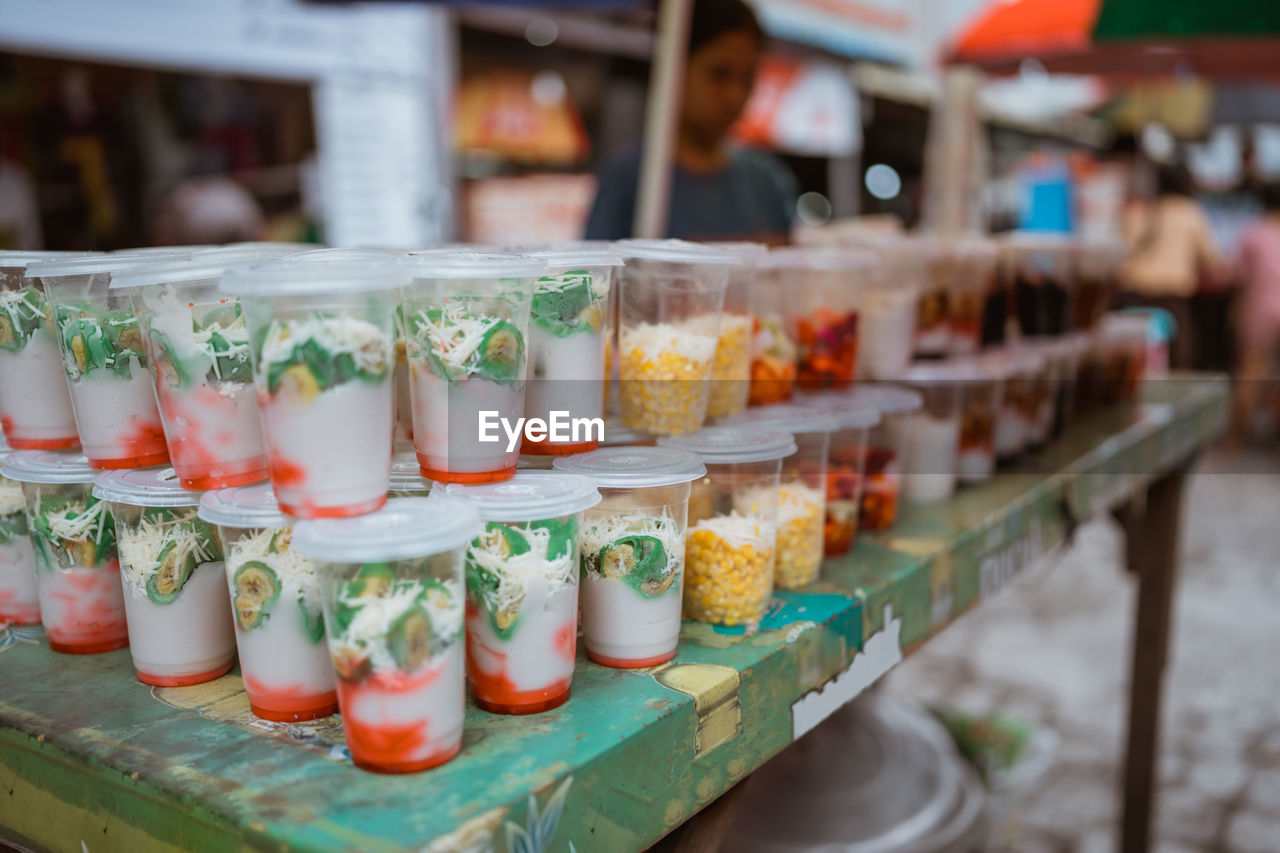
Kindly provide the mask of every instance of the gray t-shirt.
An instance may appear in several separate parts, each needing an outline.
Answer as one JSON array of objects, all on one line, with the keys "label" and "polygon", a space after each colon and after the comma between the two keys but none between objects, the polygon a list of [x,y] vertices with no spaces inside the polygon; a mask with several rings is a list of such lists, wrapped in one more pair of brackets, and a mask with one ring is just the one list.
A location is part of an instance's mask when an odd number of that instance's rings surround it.
[{"label": "gray t-shirt", "polygon": [[[666,236],[694,240],[773,240],[789,238],[797,193],[796,179],[780,161],[763,151],[736,150],[730,153],[727,167],[712,173],[697,173],[676,165],[671,188],[671,208]],[[634,146],[611,161],[600,175],[598,191],[587,223],[585,238],[605,240],[620,239],[632,236],[641,154],[639,146]]]}]

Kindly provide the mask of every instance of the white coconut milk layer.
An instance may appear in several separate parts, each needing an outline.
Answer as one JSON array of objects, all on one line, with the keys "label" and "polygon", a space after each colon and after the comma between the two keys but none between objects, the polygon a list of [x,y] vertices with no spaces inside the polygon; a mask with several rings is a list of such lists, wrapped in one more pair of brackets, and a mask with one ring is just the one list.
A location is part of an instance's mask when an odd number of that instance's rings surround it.
[{"label": "white coconut milk layer", "polygon": [[682,584],[682,573],[663,594],[656,597],[646,596],[622,579],[604,578],[592,572],[585,572],[580,586],[584,643],[589,651],[601,656],[624,660],[646,659],[665,654],[676,648],[680,627]]},{"label": "white coconut milk layer", "polygon": [[5,616],[17,618],[34,614],[38,617],[39,605],[32,545],[28,536],[19,534],[10,544],[0,546],[0,621],[5,621]]},{"label": "white coconut milk layer", "polygon": [[180,477],[194,478],[237,474],[254,467],[266,468],[256,391],[250,383],[226,383],[219,388],[206,383],[187,388],[156,386],[171,461]]},{"label": "white coconut milk layer", "polygon": [[[162,433],[162,426],[149,373],[134,362],[130,376],[126,380],[107,370],[96,370],[69,383],[78,430],[85,455],[94,460],[128,459],[138,454],[139,449],[134,442],[140,437],[150,435],[159,438]],[[146,452],[154,452],[153,448],[142,448]]]},{"label": "white coconut milk layer", "polygon": [[960,422],[959,416],[936,418],[923,414],[895,419],[889,429],[896,435],[895,444],[902,449],[904,458],[903,497],[910,502],[930,502],[945,499],[953,493],[955,488]]},{"label": "white coconut milk layer", "polygon": [[599,333],[589,334],[581,333],[558,337],[535,324],[530,333],[530,367],[524,410],[525,417],[547,420],[551,411],[568,412],[570,417],[603,417],[604,391],[603,383],[605,336]]},{"label": "white coconut milk layer", "polygon": [[9,439],[48,440],[74,439],[77,435],[76,424],[61,357],[56,344],[45,332],[41,331],[33,335],[22,349],[16,352],[0,350],[0,413],[11,432]]},{"label": "white coconut milk layer", "polygon": [[[392,445],[392,385],[389,375],[378,383],[355,379],[320,393],[310,403],[292,394],[280,393],[263,405],[263,423],[273,475],[273,486],[277,501],[292,508],[354,506],[379,499],[387,493]],[[281,467],[302,472],[299,479],[282,481],[276,475]]]},{"label": "white coconut milk layer", "polygon": [[270,608],[262,624],[250,630],[245,630],[235,623],[235,634],[242,674],[273,691],[296,691],[303,696],[334,690],[334,675],[328,649],[323,637],[313,643],[308,636],[297,597],[286,595],[283,591]]},{"label": "white coconut milk layer", "polygon": [[466,378],[450,383],[438,376],[423,365],[415,362],[410,365],[412,375],[414,444],[420,459],[432,470],[456,473],[473,473],[498,471],[515,466],[519,455],[519,440],[513,452],[506,451],[509,440],[502,427],[495,427],[489,434],[497,436],[497,441],[480,442],[480,411],[497,412],[496,418],[505,418],[514,427],[521,415],[524,401],[524,389],[476,378]]},{"label": "white coconut milk layer", "polygon": [[572,676],[575,662],[561,650],[559,639],[567,629],[571,637],[576,635],[578,601],[577,586],[567,586],[548,596],[545,578],[534,577],[526,585],[519,620],[509,639],[503,640],[494,632],[490,615],[482,608],[477,608],[467,620],[467,640],[473,665],[492,678],[504,677],[518,690],[536,690],[550,687]]},{"label": "white coconut milk layer", "polygon": [[116,627],[121,635],[125,634],[126,612],[118,561],[112,557],[95,569],[44,570],[39,573],[37,580],[42,621],[50,637],[57,642],[75,644],[102,638]]},{"label": "white coconut milk layer", "polygon": [[173,602],[158,605],[145,595],[132,590],[126,593],[125,600],[130,636],[130,650],[136,669],[148,675],[166,677],[183,677],[213,671],[227,665],[235,654],[235,641],[229,599],[222,560],[198,564]]},{"label": "white coconut milk layer", "polygon": [[978,448],[972,448],[963,452],[958,456],[957,469],[958,479],[964,483],[973,483],[985,481],[993,476],[995,468],[995,457],[989,450]]}]

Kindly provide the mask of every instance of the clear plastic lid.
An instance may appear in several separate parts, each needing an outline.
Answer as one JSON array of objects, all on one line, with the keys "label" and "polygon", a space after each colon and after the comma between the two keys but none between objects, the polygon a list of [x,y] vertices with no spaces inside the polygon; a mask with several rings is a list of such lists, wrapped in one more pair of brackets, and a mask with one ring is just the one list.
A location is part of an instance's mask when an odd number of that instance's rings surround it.
[{"label": "clear plastic lid", "polygon": [[438,251],[429,250],[425,252],[412,252],[401,258],[401,262],[414,278],[441,279],[503,279],[536,278],[546,274],[548,267],[547,261],[527,255],[506,252]]},{"label": "clear plastic lid", "polygon": [[727,265],[735,265],[740,263],[739,258],[734,254],[702,244],[676,239],[653,240],[649,239],[623,239],[612,244],[613,249],[625,260],[632,259],[679,263],[693,263]]},{"label": "clear plastic lid", "polygon": [[879,409],[866,400],[861,400],[847,393],[829,393],[801,398],[797,404],[834,419],[840,429],[860,429],[873,427],[880,422],[881,417]]},{"label": "clear plastic lid", "polygon": [[667,486],[691,482],[705,475],[707,469],[698,456],[686,450],[664,447],[618,447],[601,449],[571,456],[557,457],[554,463],[554,470],[583,475],[592,479],[599,487],[616,488],[639,488]]},{"label": "clear plastic lid", "polygon": [[718,426],[706,428],[698,432],[687,435],[661,437],[658,441],[659,446],[683,449],[696,454],[707,464],[726,464],[760,462],[782,459],[798,451],[795,442],[789,433],[745,426]]},{"label": "clear plastic lid", "polygon": [[246,244],[235,244],[192,252],[192,261],[199,262],[223,263],[229,266],[246,265],[265,262],[269,260],[295,256],[308,251],[293,243],[250,243]]},{"label": "clear plastic lid", "polygon": [[293,529],[292,548],[304,556],[328,562],[355,563],[423,558],[444,553],[464,546],[483,532],[483,525],[475,506],[462,499],[437,493],[426,497],[390,498],[381,509],[366,515],[343,519],[298,520]]},{"label": "clear plastic lid", "polygon": [[199,506],[202,493],[183,488],[173,467],[157,467],[103,471],[98,473],[93,490],[94,496],[111,502],[143,507],[176,507]]},{"label": "clear plastic lid", "polygon": [[712,248],[732,254],[739,258],[741,262],[746,263],[759,264],[769,253],[769,248],[766,244],[747,241],[717,241],[704,244]]},{"label": "clear plastic lid", "polygon": [[483,520],[502,522],[521,522],[551,519],[583,511],[598,504],[602,500],[595,482],[588,477],[556,471],[517,471],[514,476],[504,481],[480,485],[450,484],[446,490],[448,495],[462,498],[474,504]]},{"label": "clear plastic lid", "polygon": [[533,247],[519,247],[513,250],[546,262],[551,273],[578,268],[605,267],[621,266],[623,262],[622,257],[616,252],[608,250],[607,245],[593,248]]},{"label": "clear plastic lid", "polygon": [[320,264],[279,261],[228,271],[221,281],[221,290],[228,293],[248,295],[278,295],[347,292],[368,292],[394,290],[410,283],[410,275],[393,259],[364,262],[342,261]]},{"label": "clear plastic lid", "polygon": [[389,492],[421,492],[425,494],[431,491],[433,487],[433,483],[422,476],[419,462],[415,451],[410,450],[394,454],[390,471]]},{"label": "clear plastic lid", "polygon": [[727,421],[735,425],[752,424],[794,434],[828,433],[840,428],[833,418],[793,403],[783,403],[755,408],[750,408]]},{"label": "clear plastic lid", "polygon": [[289,262],[310,263],[322,262],[326,263],[339,261],[372,262],[395,260],[403,253],[394,250],[369,247],[367,248],[312,248],[287,255]]},{"label": "clear plastic lid", "polygon": [[0,250],[0,269],[24,269],[32,264],[67,259],[90,257],[99,254],[92,252],[46,251]]},{"label": "clear plastic lid", "polygon": [[877,255],[872,251],[864,249],[845,249],[829,247],[788,247],[769,251],[760,263],[763,267],[774,269],[782,268],[833,271],[864,270],[873,268],[877,262]]},{"label": "clear plastic lid", "polygon": [[199,251],[221,248],[221,244],[186,244],[180,245],[137,247],[115,250],[110,254],[119,255],[154,256],[170,254],[181,254],[188,255],[194,252]]},{"label": "clear plastic lid", "polygon": [[151,265],[164,261],[182,261],[190,258],[190,252],[173,252],[167,253],[157,252],[144,254],[107,254],[55,259],[31,263],[27,268],[27,276],[32,277],[49,277],[112,274],[146,265]]},{"label": "clear plastic lid", "polygon": [[268,482],[254,485],[225,488],[207,491],[200,496],[198,516],[211,524],[244,529],[281,527],[289,525],[292,521],[279,509],[272,487]]},{"label": "clear plastic lid", "polygon": [[916,390],[892,384],[876,384],[860,383],[851,394],[855,400],[868,402],[879,410],[882,416],[915,412],[923,407],[923,396]]},{"label": "clear plastic lid", "polygon": [[989,371],[982,368],[980,362],[965,360],[950,360],[944,361],[916,363],[889,377],[895,381],[917,386],[961,384],[980,380],[998,378]]},{"label": "clear plastic lid", "polygon": [[236,256],[228,255],[224,256],[200,255],[188,260],[166,261],[148,264],[113,274],[109,289],[116,290],[155,285],[203,281],[220,278],[229,269],[265,262],[270,257],[259,255]]},{"label": "clear plastic lid", "polygon": [[54,484],[93,483],[99,471],[89,466],[87,458],[78,450],[29,450],[25,451],[15,451],[6,457],[0,473],[9,478],[21,482]]}]

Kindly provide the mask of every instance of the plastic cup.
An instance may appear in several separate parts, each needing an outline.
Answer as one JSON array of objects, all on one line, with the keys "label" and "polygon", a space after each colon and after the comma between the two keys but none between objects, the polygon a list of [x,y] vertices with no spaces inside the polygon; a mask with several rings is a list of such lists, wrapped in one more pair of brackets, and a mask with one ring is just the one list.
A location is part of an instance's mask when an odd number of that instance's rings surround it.
[{"label": "plastic cup", "polygon": [[890,425],[903,467],[903,497],[911,503],[932,503],[952,497],[957,482],[959,442],[961,429],[962,393],[968,378],[966,372],[944,364],[924,364],[911,367],[894,379],[919,391],[924,399],[924,407],[914,414],[895,419]]},{"label": "plastic cup", "polygon": [[859,516],[863,498],[869,431],[880,423],[881,417],[878,408],[847,393],[832,393],[803,398],[799,404],[834,420],[837,427],[831,432],[826,478],[826,493],[824,535],[824,556],[829,557],[841,555],[850,550],[859,528]]},{"label": "plastic cup", "polygon": [[62,361],[46,299],[43,293],[25,273],[29,264],[63,258],[88,256],[81,253],[0,251],[0,423],[11,447],[18,449],[53,449],[75,447],[80,443]]},{"label": "plastic cup", "polygon": [[392,458],[388,497],[426,497],[432,490],[433,486],[432,482],[422,477],[416,453],[412,448],[396,453]]},{"label": "plastic cup", "polygon": [[947,282],[948,351],[954,355],[965,355],[977,352],[981,348],[985,306],[997,287],[997,244],[990,239],[976,238],[961,241],[953,245],[951,274]]},{"label": "plastic cup", "polygon": [[507,479],[515,473],[522,437],[508,435],[515,430],[524,411],[531,299],[537,278],[546,273],[546,262],[522,255],[457,252],[430,252],[405,258],[414,282],[402,292],[414,419],[414,440],[423,476],[439,482],[481,483]]},{"label": "plastic cup", "polygon": [[[21,483],[0,473],[0,623],[24,625],[40,623],[40,610],[32,545],[28,533],[26,506]],[[0,440],[0,463],[9,458],[13,451]]]},{"label": "plastic cup", "polygon": [[1145,373],[1148,344],[1147,338],[1148,316],[1141,313],[1112,313],[1105,316],[1100,327],[1096,347],[1101,366],[1101,374],[1098,380],[1101,401],[1108,405],[1123,402],[1131,403],[1137,399],[1139,385]]},{"label": "plastic cup", "polygon": [[831,434],[837,427],[835,419],[796,404],[779,404],[773,406],[753,408],[734,419],[733,424],[789,433],[793,436],[798,451],[783,460],[778,495],[778,527],[775,560],[774,587],[780,589],[795,589],[804,587],[818,578],[823,557],[827,483],[827,465]]},{"label": "plastic cup", "polygon": [[991,362],[974,357],[963,357],[942,363],[959,372],[964,377],[961,393],[961,422],[957,468],[957,479],[962,484],[975,484],[987,481],[994,476],[997,462],[995,441],[996,425],[1000,414],[1007,374],[1005,370]]},{"label": "plastic cup", "polygon": [[198,517],[217,527],[225,555],[225,567],[241,673],[252,712],[263,719],[285,722],[301,721],[327,716],[338,711],[334,676],[324,636],[323,607],[314,563],[291,548],[292,522],[281,513],[268,483],[206,492],[201,496]]},{"label": "plastic cup", "polygon": [[753,334],[751,345],[751,377],[748,403],[753,406],[783,402],[792,398],[797,374],[797,348],[788,326],[786,304],[795,291],[789,286],[790,276],[785,262],[774,265],[772,253],[760,259],[752,290],[752,306],[754,311]]},{"label": "plastic cup", "polygon": [[1087,331],[1097,327],[1108,310],[1113,296],[1118,289],[1117,275],[1127,253],[1127,244],[1121,239],[1084,240],[1079,246],[1077,257],[1077,275],[1075,297],[1072,308],[1071,328],[1078,331]]},{"label": "plastic cup", "polygon": [[3,475],[21,483],[26,506],[27,527],[33,552],[41,618],[52,650],[72,654],[87,654],[113,650],[129,645],[114,522],[108,505],[91,495],[95,474],[85,457],[75,451],[19,451],[5,459]]},{"label": "plastic cup", "polygon": [[524,471],[501,483],[466,486],[457,483],[447,487],[447,494],[472,502],[485,524],[484,533],[471,541],[466,550],[466,608],[467,674],[474,703],[492,713],[517,715],[539,713],[560,706],[569,699],[576,653],[580,553],[578,543],[584,512],[602,500],[594,482],[585,477],[551,471]]},{"label": "plastic cup", "polygon": [[902,490],[903,449],[898,440],[906,431],[902,423],[912,418],[923,408],[923,396],[917,391],[899,386],[884,384],[864,384],[855,389],[853,400],[874,406],[880,413],[882,421],[869,432],[859,525],[861,529],[877,532],[891,528],[896,521]]},{"label": "plastic cup", "polygon": [[1056,390],[1055,413],[1053,435],[1057,438],[1070,424],[1076,411],[1075,404],[1080,395],[1080,380],[1084,370],[1084,365],[1092,346],[1093,336],[1087,332],[1075,332],[1059,340],[1056,355],[1061,373],[1061,379]]},{"label": "plastic cup", "polygon": [[1043,448],[1052,436],[1055,406],[1055,390],[1060,380],[1059,364],[1054,355],[1057,339],[1041,339],[1022,340],[1014,348],[1015,356],[1025,362],[1026,370],[1031,374],[1030,397],[1028,401],[1028,425],[1027,444],[1029,449],[1036,450]]},{"label": "plastic cup", "polygon": [[[607,315],[615,268],[623,263],[616,254],[597,250],[550,250],[530,253],[548,264],[547,274],[538,278],[531,305],[528,381],[523,412],[526,418],[552,423],[553,415],[571,420],[602,417],[605,404],[605,363],[608,332]],[[521,451],[532,455],[562,455],[594,450],[599,444],[595,433],[575,437],[571,433],[563,437],[549,436],[535,441],[526,436]]]},{"label": "plastic cup", "polygon": [[1041,428],[1039,421],[1043,416],[1043,402],[1049,391],[1044,382],[1045,359],[1025,346],[1009,347],[985,352],[980,361],[984,369],[995,372],[1004,379],[1004,390],[996,419],[995,444],[997,457],[1000,462],[1010,462],[1033,447],[1033,439]]},{"label": "plastic cup", "polygon": [[657,436],[695,432],[702,427],[706,416],[724,298],[731,266],[738,264],[734,255],[683,241],[624,240],[614,245],[624,260],[619,293],[619,390],[622,420],[628,426]]},{"label": "plastic cup", "polygon": [[393,438],[392,409],[394,350],[394,310],[397,290],[409,277],[393,262],[335,262],[323,264],[280,262],[230,271],[222,277],[222,291],[239,295],[247,323],[269,473],[276,499],[285,513],[298,518],[343,517],[370,512],[385,503]]},{"label": "plastic cup", "polygon": [[786,433],[746,427],[723,426],[705,429],[692,435],[660,439],[660,445],[693,451],[706,465],[706,476],[692,484],[687,527],[683,614],[686,619],[728,625],[756,626],[768,610],[774,580],[779,482],[783,457],[796,453],[796,442]]},{"label": "plastic cup", "polygon": [[1067,236],[1048,233],[1016,232],[1006,238],[1004,244],[1008,254],[1008,270],[1011,278],[1015,309],[1021,336],[1060,335],[1069,330],[1072,313],[1076,243]]},{"label": "plastic cup", "polygon": [[374,513],[355,518],[302,521],[294,527],[293,549],[315,561],[320,581],[329,651],[337,680],[338,698],[347,744],[355,764],[367,770],[386,773],[417,772],[449,761],[461,748],[464,711],[464,553],[467,545],[483,528],[473,506],[459,499],[434,494],[425,498],[396,498]]},{"label": "plastic cup", "polygon": [[705,475],[706,469],[694,454],[679,449],[655,447],[608,448],[555,460],[556,470],[588,476],[599,488],[603,501],[585,513],[579,543],[581,557],[580,603],[584,644],[589,659],[606,666],[629,669],[655,666],[674,658],[679,638],[685,557],[685,536],[691,483]]},{"label": "plastic cup", "polygon": [[755,333],[755,314],[753,306],[754,283],[759,265],[767,256],[768,250],[764,244],[745,242],[708,243],[711,247],[733,254],[740,263],[730,269],[719,329],[716,351],[712,367],[707,416],[714,419],[730,417],[746,408],[750,392],[753,338]]},{"label": "plastic cup", "polygon": [[788,248],[770,252],[769,263],[785,267],[780,283],[787,292],[785,296],[788,330],[797,343],[798,387],[806,391],[838,390],[850,387],[856,378],[861,312],[866,290],[876,276],[877,256],[864,250]]},{"label": "plastic cup", "polygon": [[238,300],[223,295],[218,286],[228,263],[235,265],[260,256],[241,253],[222,253],[220,261],[205,259],[148,265],[114,275],[109,291],[130,299],[140,325],[170,459],[184,488],[198,490],[246,484],[267,479],[267,468],[251,361],[249,333]]},{"label": "plastic cup", "polygon": [[186,255],[112,255],[40,262],[28,267],[28,277],[38,283],[52,307],[52,315],[82,448],[92,467],[105,469],[142,467],[164,463],[169,460],[141,331],[127,295],[108,289],[113,274],[148,263],[185,259]]},{"label": "plastic cup", "polygon": [[876,275],[871,276],[863,295],[859,342],[858,364],[861,375],[873,379],[895,374],[906,368],[912,359],[920,293],[921,276],[904,275],[902,267],[882,266]]},{"label": "plastic cup", "polygon": [[183,489],[172,467],[103,472],[97,476],[93,496],[110,503],[117,536],[131,653],[138,680],[156,686],[185,686],[214,680],[229,671],[234,662],[236,648],[221,545],[216,528],[197,517],[200,493]]}]

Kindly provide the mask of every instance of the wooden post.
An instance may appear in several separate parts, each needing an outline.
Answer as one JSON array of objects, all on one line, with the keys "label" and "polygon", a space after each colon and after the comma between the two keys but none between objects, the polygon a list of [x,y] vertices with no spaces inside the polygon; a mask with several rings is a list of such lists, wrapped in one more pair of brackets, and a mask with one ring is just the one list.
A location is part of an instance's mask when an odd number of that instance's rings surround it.
[{"label": "wooden post", "polygon": [[633,236],[643,238],[659,238],[665,236],[668,218],[676,133],[681,97],[681,90],[693,0],[662,0],[659,10],[646,113],[644,146],[638,184]]},{"label": "wooden post", "polygon": [[1170,637],[1181,528],[1183,493],[1186,468],[1179,468],[1155,481],[1148,490],[1144,507],[1132,502],[1116,514],[1126,532],[1126,554],[1128,570],[1136,576],[1138,585],[1133,632],[1123,809],[1119,848],[1126,853],[1144,853],[1151,848],[1151,827],[1157,779],[1162,691]]}]

